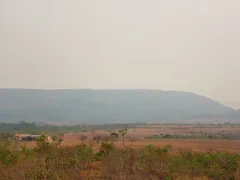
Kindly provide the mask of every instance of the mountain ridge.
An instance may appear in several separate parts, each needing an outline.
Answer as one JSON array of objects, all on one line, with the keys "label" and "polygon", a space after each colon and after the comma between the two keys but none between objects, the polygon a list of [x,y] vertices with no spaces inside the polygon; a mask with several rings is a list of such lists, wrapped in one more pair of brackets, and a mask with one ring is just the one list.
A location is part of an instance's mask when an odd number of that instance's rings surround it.
[{"label": "mountain ridge", "polygon": [[104,123],[121,122],[128,123],[140,121],[149,122],[172,121],[187,120],[197,118],[214,118],[223,117],[227,119],[232,114],[237,114],[230,117],[238,118],[238,113],[235,109],[231,108],[209,98],[191,92],[179,91],[170,91],[151,89],[26,89],[2,88],[0,91],[0,121],[9,122],[23,120],[37,122],[53,122],[57,121],[64,122]]}]

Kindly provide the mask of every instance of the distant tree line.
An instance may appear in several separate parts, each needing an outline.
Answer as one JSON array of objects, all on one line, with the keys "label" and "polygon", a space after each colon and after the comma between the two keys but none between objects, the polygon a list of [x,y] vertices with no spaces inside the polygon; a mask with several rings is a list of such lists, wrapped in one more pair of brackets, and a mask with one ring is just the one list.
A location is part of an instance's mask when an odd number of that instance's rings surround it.
[{"label": "distant tree line", "polygon": [[22,121],[18,123],[0,123],[0,133],[35,133],[33,134],[44,132],[55,132],[55,133],[59,132],[63,133],[72,132],[88,132],[96,130],[103,130],[116,129],[120,129],[135,128],[142,124],[137,123],[127,124],[100,124],[88,125],[84,124],[74,125],[58,125],[42,124],[40,125],[35,123],[31,123],[23,121]]},{"label": "distant tree line", "polygon": [[192,133],[188,134],[155,134],[150,136],[146,136],[145,139],[224,139],[228,140],[235,139],[240,139],[240,133],[227,133],[221,132],[223,133],[207,133],[191,134]]}]

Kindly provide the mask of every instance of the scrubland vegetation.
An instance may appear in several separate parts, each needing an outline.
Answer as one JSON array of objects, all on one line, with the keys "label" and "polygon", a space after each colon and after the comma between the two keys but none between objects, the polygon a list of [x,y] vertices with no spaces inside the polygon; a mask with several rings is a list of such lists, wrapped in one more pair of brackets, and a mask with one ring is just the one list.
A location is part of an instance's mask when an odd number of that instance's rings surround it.
[{"label": "scrubland vegetation", "polygon": [[220,139],[227,140],[240,139],[240,134],[238,133],[232,134],[234,133],[214,133],[216,134],[206,133],[196,134],[192,133],[191,135],[191,133],[186,135],[184,134],[156,134],[149,136],[144,137],[147,139]]},{"label": "scrubland vegetation", "polygon": [[[35,148],[30,148],[24,145],[20,146],[6,138],[2,137],[0,147],[0,179],[5,180],[68,180],[87,179],[96,180],[103,179],[110,180],[114,179],[119,180],[155,180],[198,179],[231,180],[240,179],[240,172],[239,155],[234,153],[222,152],[193,152],[190,150],[179,150],[179,152],[172,152],[172,145],[166,145],[162,147],[157,147],[150,144],[141,149],[135,149],[123,146],[125,139],[131,141],[124,130],[119,131],[119,136],[113,133],[109,134],[109,138],[101,139],[98,141],[85,141],[85,139],[79,144],[74,147],[61,147],[62,138],[55,137],[53,143],[47,142],[47,136],[43,134],[38,138]],[[115,148],[115,138],[122,142],[122,148]],[[99,144],[101,148],[96,148],[95,144]]]}]

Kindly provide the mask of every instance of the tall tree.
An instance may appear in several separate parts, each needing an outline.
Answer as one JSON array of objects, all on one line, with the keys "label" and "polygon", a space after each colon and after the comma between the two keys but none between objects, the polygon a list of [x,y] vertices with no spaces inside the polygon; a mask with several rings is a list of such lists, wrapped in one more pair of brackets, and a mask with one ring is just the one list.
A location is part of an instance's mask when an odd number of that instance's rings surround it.
[{"label": "tall tree", "polygon": [[118,131],[120,135],[122,138],[122,145],[124,146],[125,141],[125,137],[127,133],[127,129],[122,129]]}]

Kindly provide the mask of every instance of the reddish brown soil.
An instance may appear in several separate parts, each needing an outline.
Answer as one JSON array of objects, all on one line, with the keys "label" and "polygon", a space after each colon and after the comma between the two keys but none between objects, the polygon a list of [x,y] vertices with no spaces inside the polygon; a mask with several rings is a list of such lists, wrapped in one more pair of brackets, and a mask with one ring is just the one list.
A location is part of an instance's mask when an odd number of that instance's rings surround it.
[{"label": "reddish brown soil", "polygon": [[[197,132],[216,133],[227,132],[236,133],[240,133],[240,128],[225,127],[223,128],[215,127],[197,128],[193,128],[189,126],[172,126],[168,127],[164,126],[153,126],[155,127],[140,128],[136,128],[134,132],[130,130],[126,136],[132,136],[138,140],[131,145],[126,139],[125,146],[130,146],[134,148],[144,148],[146,145],[151,144],[157,146],[162,147],[169,144],[173,146],[173,151],[177,151],[180,149],[191,149],[194,151],[206,151],[211,150],[215,151],[217,150],[221,151],[240,152],[240,140],[147,140],[143,138],[155,134],[164,134],[168,133],[171,134],[182,133]],[[95,131],[94,133],[90,132],[78,133],[77,134],[71,133],[64,135],[64,139],[62,145],[65,146],[74,146],[81,143],[80,136],[87,136],[86,143],[92,143],[94,148],[94,149],[98,149],[100,145],[92,142],[92,137],[96,135],[107,135],[110,133],[106,131]],[[28,146],[33,147],[35,143],[33,142],[23,142]],[[122,147],[121,139],[115,143],[117,147]]]},{"label": "reddish brown soil", "polygon": [[206,151],[211,150],[216,151],[216,150],[220,151],[239,152],[240,152],[240,140],[139,140],[141,141],[137,141],[132,144],[132,147],[137,148],[141,148],[149,144],[151,144],[157,146],[162,147],[166,145],[172,145],[174,151],[176,151],[180,149],[191,149],[194,151]]}]

